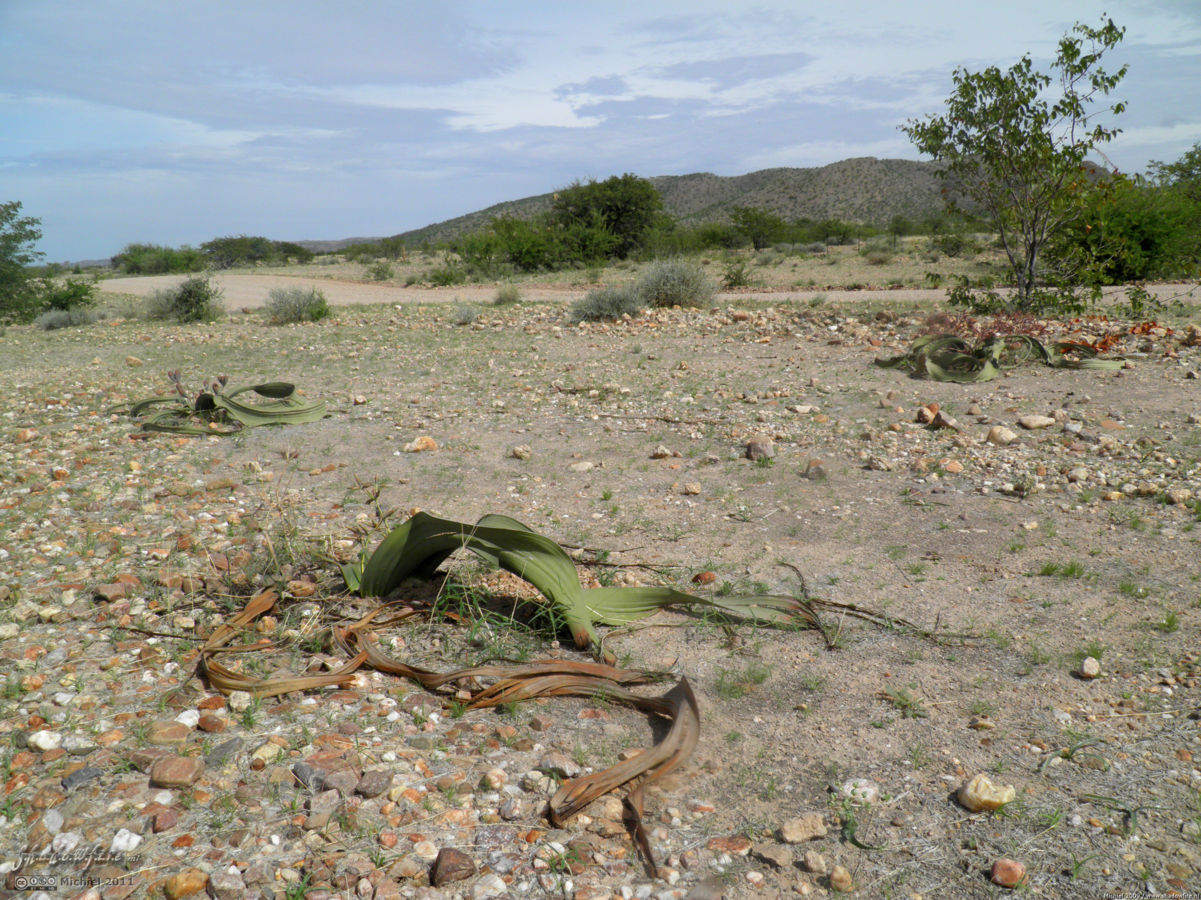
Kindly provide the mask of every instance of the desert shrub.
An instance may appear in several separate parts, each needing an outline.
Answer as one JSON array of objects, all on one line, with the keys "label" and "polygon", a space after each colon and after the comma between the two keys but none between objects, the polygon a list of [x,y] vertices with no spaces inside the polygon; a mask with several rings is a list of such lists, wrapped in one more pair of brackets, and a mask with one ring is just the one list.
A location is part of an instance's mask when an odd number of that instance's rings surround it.
[{"label": "desert shrub", "polygon": [[328,317],[331,313],[326,297],[321,290],[313,287],[306,288],[295,286],[284,288],[274,288],[269,292],[266,308],[270,323],[275,324],[283,324],[307,322],[315,322]]},{"label": "desert shrub", "polygon": [[494,298],[494,305],[502,306],[518,303],[521,299],[521,292],[518,286],[514,284],[504,284],[499,287]]},{"label": "desert shrub", "polygon": [[97,314],[91,309],[77,307],[75,308],[57,308],[47,309],[34,320],[34,324],[41,330],[55,330],[70,327],[76,327],[91,324],[97,320]]},{"label": "desert shrub", "polygon": [[207,275],[191,276],[176,288],[157,290],[147,300],[145,313],[148,318],[174,321],[183,323],[210,322],[222,316],[224,312],[221,288],[211,282]]},{"label": "desert shrub", "polygon": [[740,257],[731,257],[723,265],[722,287],[727,290],[751,285],[753,282],[747,261]]},{"label": "desert shrub", "polygon": [[798,245],[801,252],[809,254],[823,254],[827,251],[826,243],[819,241],[815,241]]},{"label": "desert shrub", "polygon": [[869,265],[880,266],[887,264],[892,260],[893,256],[890,251],[882,249],[869,249],[862,253],[863,258]]},{"label": "desert shrub", "polygon": [[809,245],[798,242],[777,242],[771,249],[777,253],[783,255],[802,255],[807,252],[813,252],[806,249]]},{"label": "desert shrub", "polygon": [[458,326],[465,326],[470,324],[475,321],[478,316],[478,310],[471,306],[462,304],[455,307],[452,319],[453,323]]},{"label": "desert shrub", "polygon": [[390,264],[384,261],[377,261],[367,267],[366,272],[368,279],[375,281],[386,281],[392,278],[394,274],[394,270]]},{"label": "desert shrub", "polygon": [[427,277],[431,284],[438,286],[447,286],[459,284],[466,282],[468,278],[468,274],[466,270],[450,261],[446,261],[443,265],[434,267],[427,272]]},{"label": "desert shrub", "polygon": [[638,299],[643,305],[653,307],[707,307],[711,305],[716,288],[698,264],[680,260],[657,261],[648,266],[635,283],[634,290]]},{"label": "desert shrub", "polygon": [[611,285],[592,290],[573,304],[570,315],[573,322],[590,321],[620,318],[624,315],[636,315],[646,307],[641,296],[633,287],[627,285],[617,286]]},{"label": "desert shrub", "polygon": [[338,251],[345,260],[365,263],[370,260],[385,255],[384,248],[377,242],[363,242],[347,245]]},{"label": "desert shrub", "polygon": [[979,247],[974,240],[964,234],[955,232],[934,235],[930,240],[931,247],[945,255],[954,258],[966,254],[972,254],[979,251]]}]

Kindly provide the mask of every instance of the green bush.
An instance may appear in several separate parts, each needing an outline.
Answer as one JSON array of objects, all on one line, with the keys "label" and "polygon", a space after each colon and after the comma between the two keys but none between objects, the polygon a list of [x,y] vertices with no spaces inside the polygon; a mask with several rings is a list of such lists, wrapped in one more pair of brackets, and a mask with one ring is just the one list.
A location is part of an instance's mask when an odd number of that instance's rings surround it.
[{"label": "green bush", "polygon": [[436,286],[449,286],[464,283],[469,279],[466,270],[450,261],[446,261],[443,265],[428,270],[427,277],[430,283]]},{"label": "green bush", "polygon": [[34,249],[42,235],[39,218],[20,216],[22,205],[19,201],[0,202],[0,321],[29,322],[41,310],[40,300],[30,267],[43,257],[43,253]]},{"label": "green bush", "polygon": [[224,313],[221,289],[212,283],[208,275],[191,276],[176,288],[158,290],[147,299],[146,314],[148,318],[174,321],[182,323],[209,322],[221,317]]},{"label": "green bush", "polygon": [[392,278],[394,274],[394,270],[389,263],[382,261],[377,261],[367,267],[366,273],[368,278],[374,281],[386,281]]},{"label": "green bush", "polygon": [[966,235],[956,232],[933,235],[930,240],[931,248],[938,251],[951,258],[955,258],[965,254],[973,254],[979,252],[979,245],[972,239]]},{"label": "green bush", "polygon": [[1066,257],[1070,262],[1074,254],[1082,254],[1090,265],[1092,278],[1102,284],[1119,284],[1137,281],[1187,278],[1195,274],[1201,261],[1201,205],[1176,189],[1157,186],[1140,179],[1113,176],[1093,192],[1085,218],[1071,227],[1046,249],[1050,265],[1057,266]]},{"label": "green bush", "polygon": [[308,322],[315,322],[328,317],[331,313],[325,296],[321,290],[313,287],[306,288],[295,286],[284,288],[274,288],[269,292],[266,308],[270,323],[275,324],[284,324]]},{"label": "green bush", "polygon": [[662,198],[649,180],[628,173],[621,176],[613,176],[602,182],[575,183],[555,193],[549,220],[564,232],[578,231],[577,239],[571,241],[574,260],[586,262],[601,256],[627,257],[642,245],[663,207]]},{"label": "green bush", "polygon": [[645,304],[636,290],[626,284],[621,286],[604,286],[588,292],[585,296],[574,303],[570,314],[572,322],[590,321],[620,318],[625,315],[635,316],[645,308]]},{"label": "green bush", "polygon": [[723,264],[723,272],[722,285],[724,289],[728,290],[751,285],[753,282],[747,261],[740,257],[732,257]]},{"label": "green bush", "polygon": [[221,269],[237,266],[264,264],[286,265],[292,258],[301,263],[311,262],[315,255],[312,251],[294,243],[273,241],[264,237],[240,235],[217,238],[202,244],[200,249],[213,267]]},{"label": "green bush", "polygon": [[521,299],[521,292],[518,286],[514,284],[504,284],[499,287],[494,298],[494,305],[500,306],[518,303]]},{"label": "green bush", "polygon": [[97,315],[92,309],[77,308],[57,308],[47,309],[34,320],[34,324],[41,330],[54,330],[91,324],[97,320]]},{"label": "green bush", "polygon": [[634,290],[640,303],[646,306],[661,308],[674,306],[703,308],[711,305],[716,287],[707,277],[701,267],[695,263],[679,260],[665,260],[653,263],[646,268],[635,283]]},{"label": "green bush", "polygon": [[41,295],[43,307],[48,310],[68,311],[94,306],[97,301],[97,289],[95,284],[78,279],[68,279],[60,283],[49,279],[44,280]]},{"label": "green bush", "polygon": [[543,222],[532,222],[512,217],[502,217],[493,220],[490,226],[495,235],[499,251],[503,258],[518,270],[529,272],[556,268],[564,261],[565,257],[562,233],[551,228]]}]

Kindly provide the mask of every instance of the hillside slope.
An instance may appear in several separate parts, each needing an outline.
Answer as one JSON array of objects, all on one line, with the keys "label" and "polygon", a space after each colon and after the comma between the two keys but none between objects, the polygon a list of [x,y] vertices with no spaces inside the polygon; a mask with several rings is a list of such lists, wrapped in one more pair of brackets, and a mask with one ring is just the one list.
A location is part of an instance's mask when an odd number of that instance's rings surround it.
[{"label": "hillside slope", "polygon": [[[727,220],[732,210],[741,206],[763,208],[791,221],[800,218],[839,220],[884,225],[899,215],[916,221],[937,214],[944,209],[943,182],[934,163],[908,160],[865,157],[845,160],[817,168],[772,168],[733,177],[699,173],[677,176],[656,176],[649,179],[661,193],[666,211],[685,224]],[[531,217],[550,208],[553,192],[495,204],[478,211],[397,235],[411,244],[437,243],[486,226],[495,216]],[[361,239],[341,241],[300,241],[303,245],[318,251],[329,251]]]}]

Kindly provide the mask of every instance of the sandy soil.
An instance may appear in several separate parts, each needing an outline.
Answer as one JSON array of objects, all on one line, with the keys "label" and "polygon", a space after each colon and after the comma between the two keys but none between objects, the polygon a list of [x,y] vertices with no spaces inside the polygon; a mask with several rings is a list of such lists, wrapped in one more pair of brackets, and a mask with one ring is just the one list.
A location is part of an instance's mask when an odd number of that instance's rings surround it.
[{"label": "sandy soil", "polygon": [[[1200,660],[1198,656],[1201,463],[1201,349],[1186,340],[1187,309],[1168,331],[1137,333],[1105,321],[1054,329],[1051,336],[1096,340],[1114,328],[1130,368],[1103,372],[1026,367],[984,385],[936,383],[872,366],[872,359],[906,350],[935,308],[895,311],[942,295],[933,291],[830,292],[820,308],[801,301],[816,292],[729,295],[713,311],[661,310],[632,321],[569,327],[563,306],[545,302],[484,310],[466,326],[429,300],[488,301],[495,286],[426,289],[275,276],[221,275],[229,307],[261,305],[271,285],[317,284],[335,306],[379,302],[403,307],[337,313],[322,324],[278,328],[250,314],[199,328],[130,323],[90,333],[87,355],[127,391],[167,388],[149,374],[180,368],[192,384],[219,371],[241,384],[284,377],[330,402],[330,418],[307,426],[257,430],[229,442],[178,442],[199,469],[240,473],[244,489],[275,498],[263,521],[294,515],[305,531],[343,539],[373,512],[361,485],[378,484],[381,508],[420,508],[469,522],[486,511],[510,514],[560,542],[609,551],[590,571],[608,583],[671,581],[692,590],[789,593],[810,594],[917,624],[929,634],[830,613],[836,648],[828,650],[815,632],[720,627],[686,614],[660,614],[607,643],[629,665],[685,674],[701,699],[702,735],[694,760],[651,792],[656,845],[665,858],[683,860],[684,885],[700,889],[707,872],[723,880],[705,896],[776,897],[826,891],[830,878],[801,863],[807,849],[847,868],[861,897],[996,897],[989,867],[1003,856],[1023,861],[1040,897],[1114,896],[1201,886]],[[3,366],[43,384],[77,376],[78,337],[23,333]],[[595,732],[550,704],[561,744],[598,768],[647,735]],[[953,791],[978,772],[1016,788],[1017,800],[1001,814],[967,813]],[[781,850],[782,825],[806,813],[825,819],[821,838]],[[439,659],[427,641],[409,636],[410,661],[443,667],[454,660],[452,628]],[[872,781],[879,796],[862,808],[841,792],[853,778]],[[107,280],[104,290],[143,293],[178,279]],[[923,428],[914,414],[933,402],[960,428]],[[771,440],[775,457],[758,464],[745,457],[755,435]],[[583,288],[526,290],[526,299],[568,301]],[[1081,659],[1100,655],[1102,678],[1079,678]],[[1195,285],[1156,288],[1163,296],[1201,297]],[[1012,444],[987,439],[998,424],[1014,432]],[[1017,420],[1032,414],[1055,422],[1028,429]],[[422,435],[437,449],[405,452]],[[690,580],[703,571],[716,575],[708,589]],[[735,296],[771,298],[771,304],[738,304]],[[606,890],[627,883],[596,874]]]}]

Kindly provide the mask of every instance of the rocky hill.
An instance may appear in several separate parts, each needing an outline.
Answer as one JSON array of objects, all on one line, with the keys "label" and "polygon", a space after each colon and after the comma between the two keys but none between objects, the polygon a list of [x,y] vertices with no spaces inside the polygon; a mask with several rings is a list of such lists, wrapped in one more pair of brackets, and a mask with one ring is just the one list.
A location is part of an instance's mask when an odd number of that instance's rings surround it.
[{"label": "rocky hill", "polygon": [[[738,176],[721,176],[705,173],[649,178],[662,195],[666,211],[685,224],[727,220],[732,209],[743,206],[766,209],[790,221],[800,218],[829,219],[885,225],[897,214],[916,221],[937,214],[946,207],[942,192],[944,185],[933,162],[865,157],[845,160],[817,168],[772,168]],[[478,211],[397,235],[410,243],[436,243],[486,226],[492,218],[500,216],[530,217],[549,208],[553,192],[497,204]],[[338,241],[300,241],[311,249],[327,252],[365,238]]]}]

